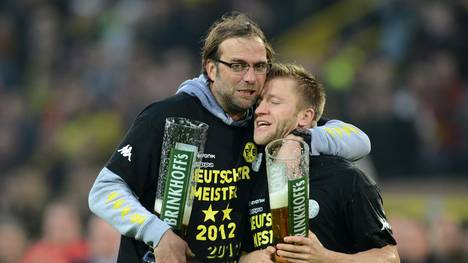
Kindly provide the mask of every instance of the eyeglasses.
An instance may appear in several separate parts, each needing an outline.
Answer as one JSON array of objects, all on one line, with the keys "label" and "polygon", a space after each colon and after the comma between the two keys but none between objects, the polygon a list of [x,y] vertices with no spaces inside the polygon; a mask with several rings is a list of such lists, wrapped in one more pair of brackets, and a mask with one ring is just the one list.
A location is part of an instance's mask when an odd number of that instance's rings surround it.
[{"label": "eyeglasses", "polygon": [[[229,67],[233,72],[237,73],[241,73],[245,74],[250,69],[251,65],[245,62],[235,62],[231,63],[223,61],[219,59],[214,59],[214,61],[221,63]],[[255,74],[264,74],[268,73],[271,67],[271,64],[269,63],[260,62],[253,65],[253,67]]]}]

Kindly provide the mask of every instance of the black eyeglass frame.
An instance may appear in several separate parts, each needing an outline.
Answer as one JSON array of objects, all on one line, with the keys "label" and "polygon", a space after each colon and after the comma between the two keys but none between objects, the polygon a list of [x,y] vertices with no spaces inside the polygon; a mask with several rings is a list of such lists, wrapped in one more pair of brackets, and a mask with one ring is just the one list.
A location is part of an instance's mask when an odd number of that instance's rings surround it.
[{"label": "black eyeglass frame", "polygon": [[[227,66],[234,72],[237,73],[241,73],[245,74],[251,68],[249,67],[253,67],[255,74],[266,74],[270,71],[271,67],[271,63],[267,63],[261,62],[257,63],[252,66],[249,63],[241,61],[237,62],[227,62],[220,59],[213,59],[213,61],[218,62]],[[260,65],[265,65],[266,67],[264,72],[262,71],[257,71],[259,70],[258,66]],[[240,68],[236,68],[236,65],[240,66],[238,67]]]}]

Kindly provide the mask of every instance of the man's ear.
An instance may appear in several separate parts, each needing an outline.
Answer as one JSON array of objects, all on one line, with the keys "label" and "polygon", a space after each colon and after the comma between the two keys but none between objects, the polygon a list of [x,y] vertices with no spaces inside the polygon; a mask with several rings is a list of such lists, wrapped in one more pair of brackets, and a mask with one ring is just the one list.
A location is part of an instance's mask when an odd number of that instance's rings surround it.
[{"label": "man's ear", "polygon": [[309,107],[305,109],[300,111],[298,115],[298,127],[303,128],[307,128],[312,127],[313,122],[314,120],[315,112],[313,108],[311,107]]},{"label": "man's ear", "polygon": [[215,77],[217,73],[216,72],[217,68],[214,61],[210,60],[206,63],[205,67],[206,73],[207,71],[208,78],[212,81],[214,81]]}]

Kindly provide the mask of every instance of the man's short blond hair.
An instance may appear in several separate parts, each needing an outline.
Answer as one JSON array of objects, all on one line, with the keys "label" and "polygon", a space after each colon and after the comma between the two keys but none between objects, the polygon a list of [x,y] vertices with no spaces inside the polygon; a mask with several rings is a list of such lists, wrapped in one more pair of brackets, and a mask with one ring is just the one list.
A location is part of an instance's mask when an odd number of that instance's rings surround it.
[{"label": "man's short blond hair", "polygon": [[269,70],[267,81],[276,78],[289,78],[293,80],[297,83],[296,89],[299,102],[297,106],[297,110],[302,110],[308,107],[313,107],[315,114],[313,120],[315,123],[322,116],[326,101],[326,94],[323,86],[313,75],[300,65],[288,63],[273,63],[270,72]]}]

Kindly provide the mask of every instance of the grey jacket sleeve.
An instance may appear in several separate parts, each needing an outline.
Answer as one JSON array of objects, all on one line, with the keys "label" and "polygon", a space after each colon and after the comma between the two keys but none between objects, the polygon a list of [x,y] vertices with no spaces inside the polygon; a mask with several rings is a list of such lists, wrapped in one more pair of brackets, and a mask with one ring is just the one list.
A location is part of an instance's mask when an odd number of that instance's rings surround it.
[{"label": "grey jacket sleeve", "polygon": [[370,153],[371,147],[369,137],[362,131],[358,128],[350,124],[337,120],[330,120],[324,125],[315,127],[310,129],[311,133],[311,144],[310,155],[316,155],[325,154],[330,155],[339,156],[352,161],[360,159]]},{"label": "grey jacket sleeve", "polygon": [[161,220],[155,215],[142,206],[128,186],[121,177],[111,171],[107,168],[103,168],[99,174],[89,194],[88,203],[91,211],[109,223],[123,235],[134,238],[143,242],[152,247],[156,246],[165,232],[171,227]]}]

